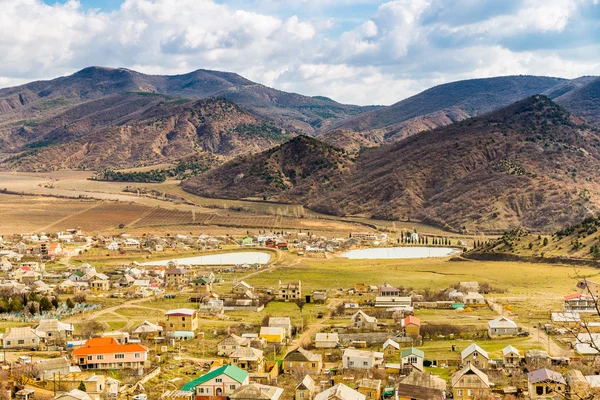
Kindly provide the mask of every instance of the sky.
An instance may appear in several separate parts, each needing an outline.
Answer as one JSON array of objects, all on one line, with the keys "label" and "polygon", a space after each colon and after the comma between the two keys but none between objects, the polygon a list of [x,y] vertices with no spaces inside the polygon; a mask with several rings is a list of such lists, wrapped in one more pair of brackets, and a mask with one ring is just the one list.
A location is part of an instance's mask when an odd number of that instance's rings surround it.
[{"label": "sky", "polygon": [[235,72],[251,80],[282,90],[329,97],[340,102],[356,104],[392,104],[435,85],[458,80],[505,75],[529,74],[574,78],[585,75],[600,75],[600,0],[201,0],[0,0],[0,88],[67,75],[89,66],[123,67],[150,74],[179,74],[203,68]]}]

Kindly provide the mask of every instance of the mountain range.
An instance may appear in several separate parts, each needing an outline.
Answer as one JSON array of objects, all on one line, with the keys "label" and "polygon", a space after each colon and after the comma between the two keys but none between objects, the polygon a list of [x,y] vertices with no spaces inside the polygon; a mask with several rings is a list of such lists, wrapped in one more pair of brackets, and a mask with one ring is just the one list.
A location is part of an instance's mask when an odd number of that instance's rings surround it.
[{"label": "mountain range", "polygon": [[183,75],[165,76],[147,75],[121,68],[90,67],[65,77],[0,90],[0,168],[22,170],[89,169],[98,170],[153,165],[209,154],[217,167],[182,184],[186,190],[206,196],[265,199],[299,202],[319,211],[341,215],[364,215],[377,218],[422,220],[457,231],[497,231],[522,226],[535,231],[555,230],[597,211],[598,131],[600,124],[600,77],[570,79],[533,76],[511,76],[460,81],[437,86],[387,107],[343,105],[325,97],[310,97],[269,88],[232,73],[202,70]]},{"label": "mountain range", "polygon": [[[580,118],[574,116],[544,95],[535,95],[496,111],[432,130],[419,133],[397,143],[382,146],[353,155],[307,138],[297,138],[249,159],[243,156],[184,183],[184,189],[201,195],[217,197],[267,197],[275,200],[299,202],[315,210],[338,215],[361,215],[385,219],[421,220],[456,231],[469,232],[500,232],[510,228],[522,226],[535,231],[551,231],[580,220],[591,213],[600,211],[599,186],[596,179],[600,173],[600,131]],[[296,161],[287,154],[310,154],[308,160]]]}]

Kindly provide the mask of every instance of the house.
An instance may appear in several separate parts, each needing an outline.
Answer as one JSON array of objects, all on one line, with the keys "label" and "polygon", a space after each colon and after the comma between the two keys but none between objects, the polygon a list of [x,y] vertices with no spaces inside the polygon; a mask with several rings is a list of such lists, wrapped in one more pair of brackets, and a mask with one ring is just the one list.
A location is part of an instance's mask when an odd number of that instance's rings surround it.
[{"label": "house", "polygon": [[163,331],[163,327],[157,324],[152,323],[146,320],[138,325],[133,329],[132,333],[144,339],[151,339],[161,337]]},{"label": "house", "polygon": [[315,339],[315,348],[335,348],[339,346],[339,336],[337,332],[332,332],[330,333],[317,333]]},{"label": "house", "polygon": [[520,351],[511,345],[505,347],[502,351],[503,357],[503,362],[505,367],[515,367],[520,365],[521,359]]},{"label": "house", "polygon": [[106,291],[110,290],[110,282],[107,280],[101,280],[97,279],[99,280],[94,280],[90,282],[90,289],[93,291]]},{"label": "house", "polygon": [[412,311],[412,301],[411,297],[389,296],[377,296],[375,299],[375,307],[380,308],[386,308],[404,310],[408,311]]},{"label": "house", "polygon": [[385,282],[379,287],[379,293],[381,297],[399,297],[400,295],[400,291],[399,289],[392,286]]},{"label": "house", "polygon": [[352,327],[356,329],[373,330],[377,328],[377,319],[368,315],[361,310],[360,310],[353,314],[351,318],[351,323]]},{"label": "house", "polygon": [[94,400],[101,400],[106,395],[107,388],[111,395],[117,394],[120,383],[112,378],[108,378],[103,375],[98,375],[87,372],[72,372],[68,374],[60,376],[60,388],[67,391],[79,388],[83,384],[86,393]]},{"label": "house", "polygon": [[296,386],[294,400],[309,400],[313,399],[316,389],[315,381],[307,374],[300,383]]},{"label": "house", "polygon": [[108,369],[143,368],[148,356],[148,348],[139,344],[119,344],[114,338],[108,337],[106,338],[93,338],[88,340],[85,345],[72,351],[72,355],[77,365],[82,369]]},{"label": "house", "polygon": [[581,320],[579,312],[563,312],[565,313],[551,312],[551,319],[552,323],[560,326],[561,327],[575,328],[581,325]]},{"label": "house", "polygon": [[250,345],[250,339],[238,336],[234,334],[230,334],[224,339],[220,341],[217,345],[217,355],[222,356],[229,356],[238,349],[242,347],[246,347]]},{"label": "house", "polygon": [[71,391],[67,392],[63,392],[56,395],[53,399],[56,400],[93,400],[91,396],[84,391],[77,389],[72,389]]},{"label": "house", "polygon": [[490,383],[487,375],[472,364],[467,364],[462,370],[455,372],[452,376],[452,388],[453,398],[456,400],[464,400],[478,398],[488,395],[490,392]]},{"label": "house", "polygon": [[596,313],[596,302],[594,297],[587,293],[575,293],[568,295],[564,296],[564,305],[563,305],[565,313]]},{"label": "house", "polygon": [[366,399],[372,399],[377,400],[381,398],[382,390],[381,385],[382,387],[382,381],[378,379],[363,378],[359,380],[356,384],[356,390],[360,393],[364,395]]},{"label": "house", "polygon": [[230,396],[241,386],[249,384],[249,373],[234,365],[228,364],[215,369],[188,383],[183,386],[181,390],[194,392],[196,398],[215,398],[212,396]]},{"label": "house", "polygon": [[465,366],[471,364],[480,369],[484,369],[488,368],[490,358],[489,357],[487,352],[474,343],[465,348],[461,353],[461,365]]},{"label": "house", "polygon": [[327,297],[327,291],[325,290],[314,290],[312,294],[312,298],[313,302],[318,303],[323,303],[326,301]]},{"label": "house", "polygon": [[73,324],[65,323],[61,322],[57,319],[42,319],[34,328],[38,335],[46,341],[46,343],[52,344],[61,343],[73,337],[74,328]]},{"label": "house", "polygon": [[211,272],[210,274],[206,276],[202,276],[195,279],[192,282],[196,292],[203,293],[208,293],[208,294],[212,293],[212,285],[215,279],[215,275]]},{"label": "house", "polygon": [[165,282],[167,287],[172,288],[176,288],[186,286],[191,278],[191,273],[187,269],[178,267],[173,267],[168,270],[165,275]]},{"label": "house", "polygon": [[[571,398],[576,399],[584,399],[592,393],[590,389],[590,385],[581,371],[574,369],[570,369],[565,374],[565,379],[568,389]],[[596,391],[594,397],[597,398],[600,396],[600,392]]]},{"label": "house", "polygon": [[596,298],[600,298],[600,284],[589,280],[587,279],[583,279],[578,282],[576,286],[579,289],[584,293],[592,296]]},{"label": "house", "polygon": [[550,364],[550,358],[549,354],[545,351],[541,350],[526,350],[524,353],[525,363],[533,365],[538,367],[542,367]]},{"label": "house", "polygon": [[4,349],[21,349],[38,350],[40,346],[42,338],[40,336],[35,330],[30,327],[16,327],[12,328],[8,328],[3,337],[2,343]]},{"label": "house", "polygon": [[271,327],[279,327],[284,328],[286,337],[291,337],[292,333],[292,327],[291,318],[289,317],[270,317],[268,321],[268,326]]},{"label": "house", "polygon": [[295,369],[300,369],[305,370],[310,373],[320,374],[323,366],[322,355],[308,351],[302,348],[299,348],[287,354],[284,359],[282,365],[282,370],[286,373],[292,372]]},{"label": "house", "polygon": [[278,291],[276,295],[277,300],[288,301],[298,301],[302,300],[301,287],[301,280],[296,283],[292,283],[282,284],[280,282]]},{"label": "house", "polygon": [[423,373],[424,352],[416,348],[413,347],[402,350],[400,354],[401,356],[401,361],[402,369],[411,368],[415,368]]},{"label": "house", "polygon": [[128,274],[126,274],[122,276],[118,281],[119,286],[124,287],[128,287],[132,285],[135,280],[135,278]]},{"label": "house", "polygon": [[517,324],[513,321],[503,316],[500,316],[488,322],[488,334],[490,338],[498,338],[514,336],[518,335],[519,331]]},{"label": "house", "polygon": [[447,384],[445,380],[429,373],[426,373],[413,369],[406,377],[402,378],[397,387],[398,400],[443,400],[446,398],[445,393]]},{"label": "house", "polygon": [[585,332],[583,333],[579,333],[574,343],[575,352],[581,355],[588,355],[594,356],[598,354],[598,348],[600,348],[600,334],[596,333],[589,333]]},{"label": "house", "polygon": [[55,374],[66,375],[70,372],[70,364],[69,360],[65,357],[57,357],[59,358],[44,359],[39,361],[34,364],[32,372],[34,377],[38,380],[45,380],[52,379]]},{"label": "house", "polygon": [[280,327],[261,327],[259,337],[265,339],[269,343],[282,343],[285,339],[285,330]]},{"label": "house", "polygon": [[232,400],[279,400],[283,393],[284,389],[276,387],[270,386],[265,385],[257,383],[253,383],[246,385],[242,386],[235,391],[228,398]]},{"label": "house", "polygon": [[126,250],[137,250],[141,248],[141,245],[139,241],[135,239],[131,238],[127,238],[121,243],[121,247]]},{"label": "house", "polygon": [[254,292],[254,287],[250,285],[243,281],[242,281],[234,285],[232,289],[232,293],[240,295],[244,295],[247,291]]},{"label": "house", "polygon": [[400,350],[400,346],[398,343],[391,339],[387,339],[385,343],[383,345],[383,351],[384,357],[385,359],[392,358],[396,357],[399,354]]},{"label": "house", "polygon": [[167,391],[162,393],[161,398],[161,400],[192,400],[194,394],[191,392],[179,390],[169,390]]},{"label": "house", "polygon": [[249,372],[264,372],[264,361],[263,351],[261,350],[249,347],[240,347],[229,355],[230,364],[235,365]]},{"label": "house", "polygon": [[420,329],[421,323],[419,318],[412,316],[407,316],[401,320],[401,325],[404,330],[405,336],[415,338],[420,335]]},{"label": "house", "polygon": [[314,400],[366,400],[366,396],[363,394],[341,383],[340,383],[318,394],[314,398]]},{"label": "house", "polygon": [[170,310],[165,313],[167,318],[166,323],[166,331],[194,331],[198,329],[197,310],[185,308],[181,308],[179,309]]},{"label": "house", "polygon": [[564,378],[560,373],[544,368],[527,373],[528,383],[528,388],[531,399],[562,399],[566,397],[567,386]]},{"label": "house", "polygon": [[110,251],[117,251],[119,249],[119,245],[116,241],[112,241],[106,245],[106,249]]},{"label": "house", "polygon": [[468,292],[464,297],[464,303],[467,305],[482,305],[486,304],[484,296],[476,292]]},{"label": "house", "polygon": [[342,359],[343,369],[370,369],[377,366],[382,364],[383,358],[383,353],[377,352],[373,352],[365,350],[345,349],[343,353]]}]

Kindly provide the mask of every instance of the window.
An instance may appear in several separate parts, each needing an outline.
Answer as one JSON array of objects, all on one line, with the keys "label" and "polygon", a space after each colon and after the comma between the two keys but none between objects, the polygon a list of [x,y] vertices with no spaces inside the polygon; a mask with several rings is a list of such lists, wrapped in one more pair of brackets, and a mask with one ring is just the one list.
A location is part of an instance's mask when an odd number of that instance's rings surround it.
[{"label": "window", "polygon": [[363,366],[368,366],[369,365],[367,361],[364,361],[363,364]]},{"label": "window", "polygon": [[216,378],[216,383],[222,383],[222,378]]},{"label": "window", "polygon": [[104,355],[97,355],[96,358],[98,360],[104,360]]},{"label": "window", "polygon": [[544,387],[542,386],[536,386],[536,394],[539,395],[543,395],[544,393]]},{"label": "window", "polygon": [[316,363],[312,363],[312,368],[316,368]]},{"label": "window", "polygon": [[115,359],[124,359],[125,357],[125,355],[123,354],[115,354]]},{"label": "window", "polygon": [[18,344],[24,344],[24,340],[18,340]]},{"label": "window", "polygon": [[467,394],[469,395],[467,396],[472,396],[473,394],[473,390],[469,389]]},{"label": "window", "polygon": [[458,389],[457,392],[457,396],[463,396],[463,391],[462,389]]},{"label": "window", "polygon": [[370,392],[368,392],[367,395],[368,398],[371,398],[372,397],[372,393]]},{"label": "window", "polygon": [[170,327],[173,328],[173,323],[170,323]]},{"label": "window", "polygon": [[140,358],[141,357],[140,353],[134,353],[134,358]]},{"label": "window", "polygon": [[185,321],[185,317],[182,317],[182,321]]},{"label": "window", "polygon": [[185,328],[186,326],[185,322],[184,324],[183,322],[182,327]]},{"label": "window", "polygon": [[354,362],[352,361],[350,361],[349,364],[350,366],[354,366]]},{"label": "window", "polygon": [[304,392],[300,392],[299,394],[299,398],[304,398]]},{"label": "window", "polygon": [[234,384],[232,385],[230,385],[230,390],[235,390],[236,389],[236,385]]},{"label": "window", "polygon": [[88,361],[92,361],[92,356],[90,355],[88,355],[87,358]]},{"label": "window", "polygon": [[207,394],[211,394],[212,392],[212,388],[206,388],[206,392]]},{"label": "window", "polygon": [[204,392],[204,388],[199,388],[198,392],[203,394]]}]

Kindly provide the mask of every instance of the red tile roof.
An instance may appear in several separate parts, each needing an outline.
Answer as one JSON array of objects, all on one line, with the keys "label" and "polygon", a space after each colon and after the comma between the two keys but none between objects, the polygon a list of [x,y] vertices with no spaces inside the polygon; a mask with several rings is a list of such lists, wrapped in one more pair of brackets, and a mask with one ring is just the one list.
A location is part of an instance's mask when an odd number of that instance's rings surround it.
[{"label": "red tile roof", "polygon": [[88,340],[84,346],[73,351],[73,356],[96,354],[128,353],[137,352],[147,352],[148,350],[145,346],[138,344],[129,344],[121,345],[113,338],[93,338]]},{"label": "red tile roof", "polygon": [[590,295],[582,293],[576,293],[572,294],[564,296],[564,299],[566,300],[581,299],[579,298],[586,299],[592,299],[592,297]]},{"label": "red tile roof", "polygon": [[402,325],[405,326],[410,324],[414,324],[415,325],[420,326],[420,319],[417,317],[412,316],[408,316],[404,318],[403,323]]}]

